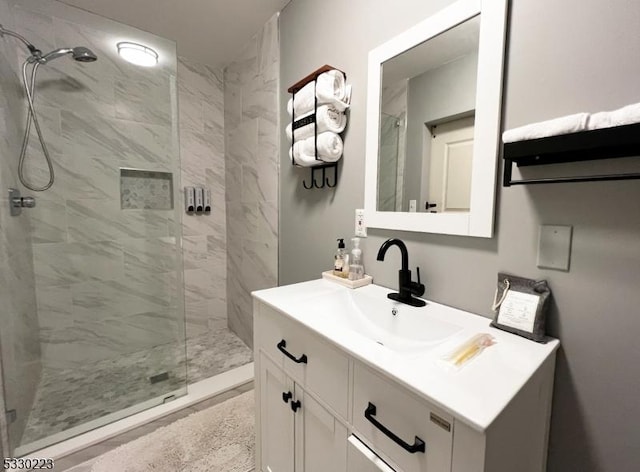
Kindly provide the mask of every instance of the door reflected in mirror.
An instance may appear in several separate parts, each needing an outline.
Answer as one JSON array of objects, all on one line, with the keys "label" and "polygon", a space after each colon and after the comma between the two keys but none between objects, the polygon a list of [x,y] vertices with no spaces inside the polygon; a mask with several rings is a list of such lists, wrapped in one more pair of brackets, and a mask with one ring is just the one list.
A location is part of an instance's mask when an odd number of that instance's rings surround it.
[{"label": "door reflected in mirror", "polygon": [[474,132],[480,28],[480,14],[386,61],[381,64],[380,118],[377,175],[377,212],[407,212],[411,211],[435,213],[452,212],[462,213],[470,211],[474,140]]}]

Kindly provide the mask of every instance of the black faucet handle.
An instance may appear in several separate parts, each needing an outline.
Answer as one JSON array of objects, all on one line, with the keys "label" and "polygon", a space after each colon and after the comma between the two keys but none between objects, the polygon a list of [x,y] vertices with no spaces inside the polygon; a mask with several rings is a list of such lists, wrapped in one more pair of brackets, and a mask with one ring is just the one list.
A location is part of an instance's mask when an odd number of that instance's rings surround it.
[{"label": "black faucet handle", "polygon": [[411,281],[409,285],[410,292],[414,295],[420,297],[418,296],[422,296],[425,292],[425,286],[421,283],[419,267],[416,267],[418,281],[416,282]]}]

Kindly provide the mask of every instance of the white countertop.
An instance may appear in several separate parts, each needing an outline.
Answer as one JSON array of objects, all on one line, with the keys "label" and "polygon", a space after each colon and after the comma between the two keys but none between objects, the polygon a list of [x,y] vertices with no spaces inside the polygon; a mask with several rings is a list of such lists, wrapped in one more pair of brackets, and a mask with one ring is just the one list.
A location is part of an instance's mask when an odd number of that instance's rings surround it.
[{"label": "white countertop", "polygon": [[[559,348],[559,340],[551,339],[543,345],[489,326],[491,319],[426,300],[429,307],[436,307],[434,318],[456,324],[463,329],[426,352],[399,354],[365,338],[353,335],[353,331],[345,329],[333,320],[319,316],[317,311],[309,310],[305,300],[352,290],[326,280],[321,279],[307,282],[253,292],[254,298],[274,308],[311,329],[356,358],[478,430],[485,431],[538,368]],[[496,344],[487,348],[478,356],[459,369],[450,368],[442,362],[442,358],[453,351],[472,336],[479,333],[489,333],[497,340]],[[387,301],[386,294],[393,291],[376,285],[369,285],[355,290]]]}]

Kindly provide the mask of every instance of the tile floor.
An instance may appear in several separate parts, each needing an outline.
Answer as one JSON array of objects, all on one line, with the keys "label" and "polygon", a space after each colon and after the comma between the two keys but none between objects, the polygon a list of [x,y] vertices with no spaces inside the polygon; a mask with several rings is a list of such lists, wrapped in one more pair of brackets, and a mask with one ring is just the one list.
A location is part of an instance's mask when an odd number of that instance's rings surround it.
[{"label": "tile floor", "polygon": [[[252,362],[252,351],[227,328],[187,340],[188,370],[184,345],[163,345],[118,359],[102,361],[75,369],[44,368],[36,397],[22,441],[24,445],[89,421],[168,393],[185,386],[187,376],[190,384]],[[152,384],[148,378],[162,372],[168,372],[168,379]]]}]

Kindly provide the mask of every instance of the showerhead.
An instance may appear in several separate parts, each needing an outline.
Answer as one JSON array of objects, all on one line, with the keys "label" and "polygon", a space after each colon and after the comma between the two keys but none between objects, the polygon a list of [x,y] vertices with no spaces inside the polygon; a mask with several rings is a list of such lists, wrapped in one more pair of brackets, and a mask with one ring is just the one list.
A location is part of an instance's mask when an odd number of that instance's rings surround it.
[{"label": "showerhead", "polygon": [[[37,72],[39,67],[57,58],[70,54],[74,60],[81,62],[93,62],[97,60],[97,56],[89,49],[85,47],[61,48],[44,54],[25,38],[16,32],[5,29],[0,23],[0,39],[6,35],[16,38],[26,46],[30,53],[22,65],[22,79],[28,104],[27,120],[22,148],[19,159],[18,176],[21,183],[27,188],[33,191],[45,191],[53,185],[55,179],[53,165],[39,125],[34,103]],[[32,185],[25,177],[23,172],[32,122],[35,127],[49,172],[49,179],[48,183],[40,187]]]},{"label": "showerhead", "polygon": [[97,56],[89,49],[85,47],[79,46],[81,47],[75,47],[72,51],[72,55],[73,59],[79,62],[93,62],[97,61]]},{"label": "showerhead", "polygon": [[61,48],[50,52],[37,59],[38,63],[44,64],[60,57],[70,54],[74,60],[81,62],[93,62],[97,60],[97,56],[89,49],[85,47],[79,46],[81,47],[69,48]]}]

